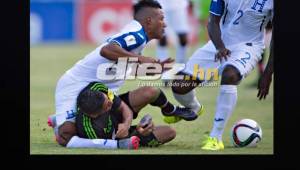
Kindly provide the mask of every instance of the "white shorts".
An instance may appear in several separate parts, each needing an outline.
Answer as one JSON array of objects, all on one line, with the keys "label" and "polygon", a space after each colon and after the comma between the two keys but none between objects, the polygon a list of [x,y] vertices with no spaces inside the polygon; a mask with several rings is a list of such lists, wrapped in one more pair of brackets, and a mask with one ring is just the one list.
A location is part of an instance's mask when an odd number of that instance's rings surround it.
[{"label": "white shorts", "polygon": [[74,78],[67,74],[64,74],[59,80],[56,87],[55,97],[56,113],[56,127],[58,127],[64,123],[66,121],[76,122],[75,121],[76,105],[77,97],[82,89],[87,86],[89,82],[75,80]]},{"label": "white shorts", "polygon": [[[226,65],[231,65],[238,69],[242,77],[244,78],[254,69],[257,64],[257,62],[261,59],[261,55],[263,51],[263,49],[256,46],[249,46],[245,43],[233,46],[226,47],[231,51],[231,54],[227,61],[223,60],[222,62],[218,61],[216,62],[214,61],[216,52],[216,49],[211,40],[201,48],[195,51],[186,64],[185,70],[181,71],[185,73],[193,76],[194,70],[194,65],[198,63],[198,68],[203,68],[204,72],[209,69],[218,69],[218,75],[221,76],[222,72]],[[198,79],[208,81],[205,77],[199,75],[201,74],[196,74]]]},{"label": "white shorts", "polygon": [[166,29],[172,29],[175,33],[179,34],[180,33],[186,33],[189,31],[188,20],[188,12],[186,8],[178,8],[176,9],[172,9],[166,10],[164,11],[165,15],[165,21],[167,25]]}]

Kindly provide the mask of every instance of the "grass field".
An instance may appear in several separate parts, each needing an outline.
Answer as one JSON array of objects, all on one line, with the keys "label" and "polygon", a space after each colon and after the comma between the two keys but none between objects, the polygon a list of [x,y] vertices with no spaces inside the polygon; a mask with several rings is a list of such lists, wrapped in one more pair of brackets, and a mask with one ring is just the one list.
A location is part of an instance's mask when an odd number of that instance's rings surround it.
[{"label": "grass field", "polygon": [[[171,142],[156,148],[142,148],[139,150],[112,150],[90,149],[67,149],[60,146],[54,141],[54,135],[52,129],[47,126],[47,117],[55,111],[54,95],[56,83],[60,76],[68,69],[86,54],[96,47],[92,45],[76,44],[46,44],[42,45],[37,45],[30,48],[30,153],[33,154],[177,154],[269,154],[273,154],[273,88],[271,88],[270,93],[265,101],[259,101],[256,97],[257,89],[249,87],[256,79],[257,74],[256,70],[245,79],[238,88],[238,102],[235,110],[227,124],[223,137],[225,146],[225,150],[217,152],[200,150],[200,145],[203,138],[203,134],[211,129],[214,115],[216,99],[218,92],[218,87],[211,87],[197,88],[197,96],[200,101],[205,107],[205,113],[195,121],[189,122],[183,121],[171,126],[175,128],[177,132],[176,138]],[[233,148],[230,139],[230,130],[234,122],[243,118],[248,118],[256,120],[261,126],[263,131],[263,137],[257,148]],[[132,122],[136,123],[146,113],[150,113],[152,116],[156,125],[164,124],[159,109],[151,106],[146,106],[140,113],[139,117]],[[120,93],[137,88],[139,82],[135,81],[127,81],[124,86],[120,89]],[[177,104],[169,88],[161,88],[167,95],[170,101]],[[147,47],[143,53],[147,56],[154,56],[156,50],[152,47]],[[189,57],[197,47],[189,48]],[[174,48],[170,55],[174,57]]]}]

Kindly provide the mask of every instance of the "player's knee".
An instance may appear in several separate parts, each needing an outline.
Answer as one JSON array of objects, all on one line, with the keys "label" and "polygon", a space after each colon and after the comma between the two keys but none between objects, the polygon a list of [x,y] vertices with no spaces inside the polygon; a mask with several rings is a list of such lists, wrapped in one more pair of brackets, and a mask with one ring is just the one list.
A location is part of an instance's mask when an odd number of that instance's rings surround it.
[{"label": "player's knee", "polygon": [[160,89],[153,87],[143,87],[143,94],[144,98],[150,101],[154,99],[153,98],[157,97],[159,95],[160,91]]},{"label": "player's knee", "polygon": [[159,45],[162,46],[166,46],[167,44],[167,39],[165,35],[164,37],[159,40]]},{"label": "player's knee", "polygon": [[181,80],[173,80],[172,85],[172,92],[174,93],[181,94],[185,94],[185,90],[182,88],[183,87],[179,85],[183,83],[183,81]]},{"label": "player's knee", "polygon": [[174,139],[175,139],[176,135],[176,130],[174,128],[170,127],[168,135],[169,139],[169,141],[170,141]]},{"label": "player's knee", "polygon": [[179,36],[179,41],[181,46],[186,46],[187,44],[187,34],[185,33],[177,35]]},{"label": "player's knee", "polygon": [[221,84],[224,85],[238,85],[240,81],[242,78],[241,74],[240,73],[237,68],[234,67],[234,66],[228,65],[230,66],[226,66],[222,73],[222,77]]},{"label": "player's knee", "polygon": [[201,81],[185,80],[173,80],[172,85],[172,92],[178,94],[185,94],[189,92],[195,88],[200,82]]},{"label": "player's knee", "polygon": [[170,127],[167,128],[169,129],[167,129],[165,134],[164,135],[165,137],[160,139],[161,141],[159,142],[164,143],[165,143],[169,142],[174,139],[175,139],[176,135],[176,130],[174,128]]},{"label": "player's knee", "polygon": [[67,121],[68,122],[65,122],[59,127],[58,132],[57,142],[61,145],[64,146],[66,146],[72,137],[76,135],[76,128],[75,123]]}]

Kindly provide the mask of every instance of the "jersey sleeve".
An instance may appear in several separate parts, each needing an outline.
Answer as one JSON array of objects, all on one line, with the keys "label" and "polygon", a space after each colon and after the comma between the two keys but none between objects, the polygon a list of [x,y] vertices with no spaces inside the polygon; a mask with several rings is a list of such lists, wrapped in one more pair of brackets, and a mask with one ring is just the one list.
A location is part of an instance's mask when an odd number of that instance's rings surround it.
[{"label": "jersey sleeve", "polygon": [[112,39],[108,42],[114,42],[118,44],[119,46],[128,51],[130,51],[141,45],[146,41],[146,37],[144,36],[142,32],[138,31],[139,32],[131,32],[123,34]]},{"label": "jersey sleeve", "polygon": [[218,16],[222,16],[224,11],[225,4],[224,0],[212,0],[210,5],[210,9],[209,12],[213,14]]}]

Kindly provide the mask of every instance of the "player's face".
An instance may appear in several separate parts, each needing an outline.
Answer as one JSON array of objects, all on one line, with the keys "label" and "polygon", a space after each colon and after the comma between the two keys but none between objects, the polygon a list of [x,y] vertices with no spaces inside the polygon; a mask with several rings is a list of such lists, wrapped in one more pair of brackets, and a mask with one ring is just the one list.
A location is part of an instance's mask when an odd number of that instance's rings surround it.
[{"label": "player's face", "polygon": [[101,112],[93,114],[93,116],[91,117],[95,118],[106,113],[110,110],[111,110],[111,109],[113,102],[108,99],[107,95],[104,94],[105,99],[103,104]]},{"label": "player's face", "polygon": [[107,96],[108,95],[103,95],[105,96],[105,100],[102,107],[102,110],[104,113],[109,111],[110,109],[111,111],[112,103],[113,105],[112,101],[109,100]]},{"label": "player's face", "polygon": [[161,9],[156,9],[155,14],[156,12],[155,18],[154,16],[153,26],[152,24],[153,32],[156,34],[154,35],[156,39],[159,39],[163,38],[165,32],[164,28],[165,30],[166,25],[164,21],[164,15]]}]

